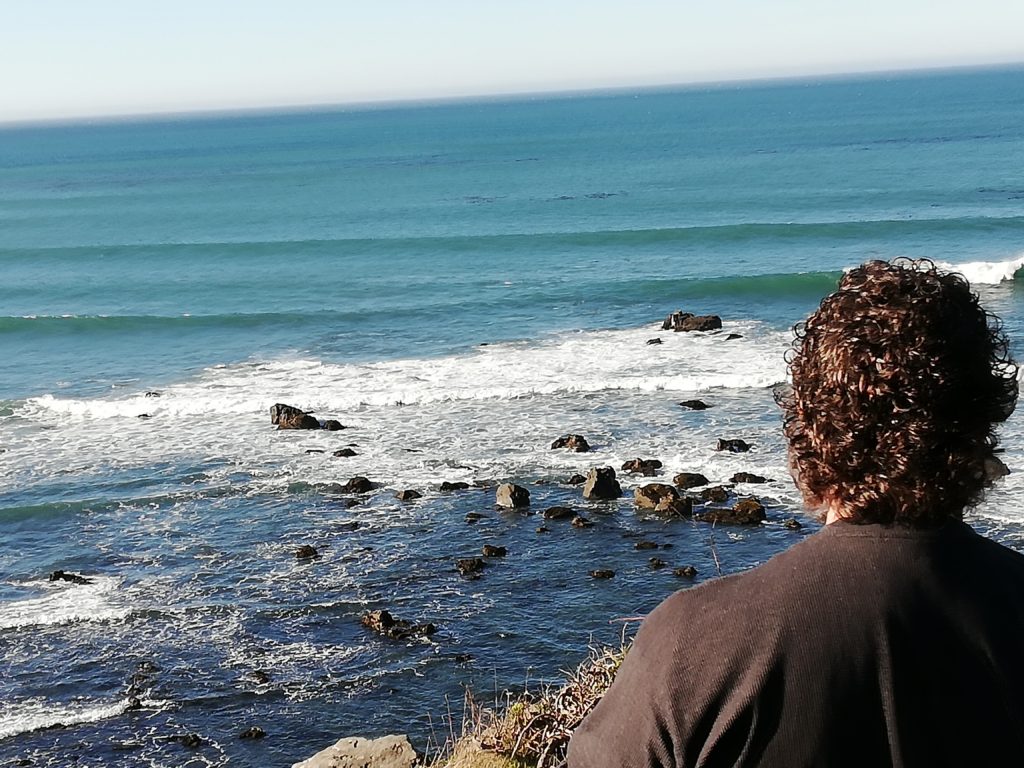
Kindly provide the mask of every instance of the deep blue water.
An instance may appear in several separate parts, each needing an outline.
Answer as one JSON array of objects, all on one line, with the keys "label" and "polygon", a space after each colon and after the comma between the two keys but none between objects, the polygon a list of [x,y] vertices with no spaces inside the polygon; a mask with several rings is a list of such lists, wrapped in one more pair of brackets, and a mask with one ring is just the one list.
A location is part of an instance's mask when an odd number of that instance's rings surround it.
[{"label": "deep blue water", "polygon": [[[674,545],[657,556],[714,576],[714,548],[727,572],[751,566],[803,536],[780,525],[801,511],[789,479],[769,386],[783,379],[788,329],[829,292],[844,268],[870,258],[924,257],[959,266],[1016,337],[1024,327],[1016,270],[1024,263],[1024,69],[900,75],[373,109],[0,128],[0,571],[0,760],[28,756],[43,765],[132,765],[288,765],[343,735],[409,731],[422,747],[466,683],[483,690],[553,677],[581,656],[589,640],[618,638],[618,617],[640,615],[682,583],[632,547],[639,536]],[[562,482],[571,472],[641,456],[661,458],[665,472],[702,471],[716,483],[743,469],[775,480],[752,489],[769,507],[769,524],[757,530],[725,531],[638,518],[630,501],[593,506]],[[491,485],[508,479],[530,486],[534,511],[569,502],[598,524],[583,530],[493,510],[493,489],[439,494],[441,479]],[[1024,487],[1013,474],[974,517],[976,525],[1016,547],[1022,540]],[[383,607],[442,627],[433,642],[395,643],[368,635],[357,622],[361,611]],[[720,314],[739,339],[673,334],[649,348],[661,317],[679,308]],[[339,418],[351,428],[337,433],[274,433],[266,409],[279,400]],[[508,544],[510,555],[474,583],[459,578],[452,563],[487,542]],[[359,473],[379,483],[374,493],[349,510],[329,487]],[[587,433],[596,450],[584,456],[551,452],[550,441],[567,430]],[[742,458],[713,452],[715,437],[749,436],[756,448]],[[50,585],[45,575],[58,568],[87,574],[92,585]],[[1004,429],[1008,464],[1021,457],[1019,421]],[[685,414],[675,403],[697,394],[716,403],[703,414]],[[292,555],[300,543],[314,543],[325,556],[302,565]],[[268,729],[265,741],[239,742],[236,734],[253,723]],[[586,575],[595,566],[615,567],[617,578],[597,584]],[[123,711],[135,674],[143,710]],[[172,738],[193,731],[205,745],[192,751]],[[392,498],[403,487],[425,492],[413,505]],[[350,442],[359,455],[339,460],[330,453]],[[467,526],[467,511],[487,516]]]}]

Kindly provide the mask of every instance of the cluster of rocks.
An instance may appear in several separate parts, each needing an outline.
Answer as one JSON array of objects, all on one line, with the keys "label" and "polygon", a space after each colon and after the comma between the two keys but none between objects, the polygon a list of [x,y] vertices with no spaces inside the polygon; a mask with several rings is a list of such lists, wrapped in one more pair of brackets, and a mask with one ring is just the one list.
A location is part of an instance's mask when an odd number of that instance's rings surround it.
[{"label": "cluster of rocks", "polygon": [[61,581],[68,582],[73,584],[82,585],[91,584],[92,580],[81,575],[61,570],[55,570],[49,574],[48,581],[52,582]]},{"label": "cluster of rocks", "polygon": [[286,404],[277,403],[270,407],[271,424],[277,426],[279,430],[315,430],[322,429],[330,431],[339,431],[346,428],[337,419],[329,419],[322,421],[305,411]]},{"label": "cluster of rocks", "polygon": [[662,330],[670,330],[674,332],[708,331],[722,329],[722,321],[720,316],[712,315],[698,316],[688,312],[676,311],[666,317],[662,324]]},{"label": "cluster of rocks", "polygon": [[416,637],[425,637],[434,634],[437,630],[436,626],[431,622],[416,624],[408,620],[395,618],[388,610],[378,610],[363,614],[360,621],[363,626],[377,633],[396,640],[406,639]]}]

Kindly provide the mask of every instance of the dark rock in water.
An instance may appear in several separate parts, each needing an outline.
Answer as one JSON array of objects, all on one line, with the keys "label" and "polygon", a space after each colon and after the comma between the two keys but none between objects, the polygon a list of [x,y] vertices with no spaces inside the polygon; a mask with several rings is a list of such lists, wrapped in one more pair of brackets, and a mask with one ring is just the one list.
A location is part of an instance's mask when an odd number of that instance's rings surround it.
[{"label": "dark rock in water", "polygon": [[361,476],[355,476],[348,481],[344,486],[345,491],[351,493],[366,493],[373,489],[374,485],[368,478]]},{"label": "dark rock in water", "polygon": [[239,734],[238,739],[260,739],[266,737],[266,733],[260,726],[252,726]]},{"label": "dark rock in water", "polygon": [[575,516],[575,512],[571,508],[562,506],[554,506],[546,509],[543,513],[543,517],[548,520],[557,520],[570,519]]},{"label": "dark rock in water", "polygon": [[712,406],[707,404],[703,401],[698,399],[689,400],[680,402],[679,405],[685,408],[698,411],[707,409]]},{"label": "dark rock in water", "polygon": [[646,550],[657,549],[658,545],[656,542],[648,540],[643,540],[638,542],[634,544],[634,549],[639,550]]},{"label": "dark rock in water", "polygon": [[365,627],[393,639],[405,639],[411,637],[419,637],[428,636],[436,632],[436,627],[433,623],[415,624],[407,620],[395,618],[386,610],[368,612],[362,615],[360,622]]},{"label": "dark rock in water", "polygon": [[668,564],[663,559],[656,557],[651,557],[648,562],[649,567],[653,569],[659,569],[663,568]]},{"label": "dark rock in water", "polygon": [[715,450],[720,451],[726,451],[734,453],[742,453],[750,450],[751,445],[741,439],[718,439],[717,446]]},{"label": "dark rock in water", "polygon": [[470,512],[465,515],[465,522],[470,524],[475,523],[484,517],[482,514],[474,512]]},{"label": "dark rock in water", "polygon": [[734,333],[730,333],[725,337],[725,341],[728,341],[742,338],[741,334]]},{"label": "dark rock in water", "polygon": [[608,569],[596,569],[589,572],[590,577],[596,579],[609,579],[615,576],[614,570]]},{"label": "dark rock in water", "polygon": [[741,525],[752,526],[761,524],[766,519],[764,506],[754,498],[739,501],[730,509],[712,509],[698,515],[698,519],[704,522],[709,522],[726,525]]},{"label": "dark rock in water", "polygon": [[136,711],[142,709],[142,703],[140,699],[135,696],[129,696],[125,709],[125,711]]},{"label": "dark rock in water", "polygon": [[705,489],[700,492],[700,496],[702,500],[707,502],[722,503],[728,499],[728,491],[721,486],[715,486]]},{"label": "dark rock in water", "polygon": [[504,546],[485,544],[482,548],[482,554],[486,557],[505,557],[507,554],[507,548]]},{"label": "dark rock in water", "polygon": [[49,574],[48,581],[52,582],[59,581],[63,581],[80,585],[91,584],[92,580],[80,575],[61,570],[57,570]]},{"label": "dark rock in water", "polygon": [[297,408],[279,403],[272,406],[270,410],[271,423],[278,426],[278,430],[297,429],[320,429],[320,423],[316,418]]},{"label": "dark rock in water", "polygon": [[456,567],[461,575],[473,578],[478,578],[481,571],[486,567],[487,563],[481,557],[473,557],[471,558],[461,558],[456,561]]},{"label": "dark rock in water", "polygon": [[678,311],[669,315],[662,323],[662,330],[671,330],[675,332],[705,331],[721,329],[722,325],[721,319],[718,315],[697,316],[687,312]]},{"label": "dark rock in water", "polygon": [[675,488],[669,485],[660,483],[651,483],[638,488],[634,492],[634,500],[637,507],[644,509],[654,509],[664,500],[675,500],[679,498],[678,493]]},{"label": "dark rock in water", "polygon": [[700,473],[683,472],[676,475],[673,479],[674,485],[680,488],[685,489],[707,485],[709,481],[704,475]]},{"label": "dark rock in water", "polygon": [[161,393],[158,391],[147,391],[144,396],[148,398],[156,398],[161,397]]},{"label": "dark rock in water", "polygon": [[544,533],[548,533],[550,529],[545,526],[538,526],[536,530],[537,534]]},{"label": "dark rock in water", "polygon": [[200,747],[204,742],[201,736],[195,733],[191,733],[173,737],[174,740],[179,742],[186,747],[194,749]]},{"label": "dark rock in water", "polygon": [[675,499],[663,498],[653,510],[658,515],[667,518],[690,518],[693,513],[693,500],[688,497],[682,497]]},{"label": "dark rock in water", "polygon": [[345,447],[332,453],[333,457],[352,457],[358,455],[353,449]]},{"label": "dark rock in water", "polygon": [[555,440],[551,445],[552,449],[566,448],[576,452],[586,452],[591,449],[585,437],[577,434],[567,434]]},{"label": "dark rock in water", "polygon": [[660,337],[657,337],[646,340],[646,345],[659,345],[663,343],[663,341]]},{"label": "dark rock in water", "polygon": [[411,489],[407,489],[401,491],[396,494],[396,499],[403,501],[409,501],[421,498],[422,494],[415,490]]},{"label": "dark rock in water", "polygon": [[638,458],[627,461],[621,467],[622,470],[630,473],[641,474],[645,476],[651,476],[655,474],[655,471],[663,466],[661,461],[656,459],[645,459]]},{"label": "dark rock in water", "polygon": [[530,496],[529,491],[521,486],[509,483],[499,485],[496,491],[496,505],[507,508],[519,508],[528,506],[530,501]]},{"label": "dark rock in water", "polygon": [[308,455],[311,454],[321,454],[325,453],[325,449],[306,449],[305,453]]},{"label": "dark rock in water", "polygon": [[730,482],[735,483],[761,484],[767,482],[767,478],[755,474],[744,472],[740,472],[735,474],[730,478]]},{"label": "dark rock in water", "polygon": [[798,520],[794,518],[787,519],[784,524],[784,527],[790,530],[798,530],[802,529],[802,524]]},{"label": "dark rock in water", "polygon": [[346,426],[340,423],[340,421],[333,419],[329,419],[324,421],[322,425],[322,429],[330,431],[338,431],[346,429]]},{"label": "dark rock in water", "polygon": [[461,481],[451,482],[445,481],[440,484],[439,490],[443,492],[448,492],[452,491],[469,489],[469,484]]},{"label": "dark rock in water", "polygon": [[662,549],[670,549],[674,547],[674,544],[670,542],[665,542],[667,543],[662,544]]},{"label": "dark rock in water", "polygon": [[302,545],[294,552],[297,559],[303,560],[319,558],[320,556],[316,548],[310,545]]},{"label": "dark rock in water", "polygon": [[588,528],[593,526],[593,523],[588,519],[582,516],[578,515],[571,521],[571,526],[578,528]]},{"label": "dark rock in water", "polygon": [[577,473],[572,475],[567,479],[566,483],[570,485],[580,485],[586,483],[586,477]]},{"label": "dark rock in water", "polygon": [[151,414],[146,413],[142,413],[137,416],[137,418],[145,420],[152,418]]},{"label": "dark rock in water", "polygon": [[583,497],[589,499],[615,499],[622,496],[622,488],[616,479],[615,470],[611,467],[603,467],[590,470],[583,488]]},{"label": "dark rock in water", "polygon": [[1001,478],[1010,474],[1010,470],[1002,460],[995,456],[990,456],[984,460],[984,471],[985,477],[988,483],[992,483]]},{"label": "dark rock in water", "polygon": [[697,569],[691,565],[685,566],[673,569],[673,575],[682,578],[693,579],[697,574]]},{"label": "dark rock in water", "polygon": [[250,678],[258,684],[266,684],[270,682],[271,676],[263,670],[256,669],[250,674]]}]

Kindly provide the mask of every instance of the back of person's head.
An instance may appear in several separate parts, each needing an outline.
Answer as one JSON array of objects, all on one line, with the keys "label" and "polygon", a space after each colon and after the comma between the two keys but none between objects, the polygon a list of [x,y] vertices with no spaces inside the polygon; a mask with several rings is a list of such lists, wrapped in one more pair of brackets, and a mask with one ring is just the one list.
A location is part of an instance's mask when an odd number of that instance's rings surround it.
[{"label": "back of person's head", "polygon": [[835,510],[842,518],[861,523],[896,523],[923,528],[962,517],[964,508],[977,504],[986,485],[986,465],[997,443],[993,427],[1013,413],[1017,396],[1016,367],[1009,358],[1008,343],[997,318],[983,310],[963,276],[938,270],[928,261],[901,261],[894,263],[871,261],[846,273],[834,291],[798,329],[789,361],[793,388],[781,399],[795,480],[809,505]]}]

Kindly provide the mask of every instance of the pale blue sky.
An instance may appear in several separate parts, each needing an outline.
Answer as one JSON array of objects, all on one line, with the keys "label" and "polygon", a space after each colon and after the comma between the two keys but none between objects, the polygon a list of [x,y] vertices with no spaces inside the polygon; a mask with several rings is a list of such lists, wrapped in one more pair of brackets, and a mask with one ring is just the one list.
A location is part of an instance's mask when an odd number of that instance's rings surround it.
[{"label": "pale blue sky", "polygon": [[1024,61],[1024,0],[630,0],[518,0],[512,3],[483,0],[278,0],[0,0],[0,121],[134,113],[279,106],[540,91]]}]

